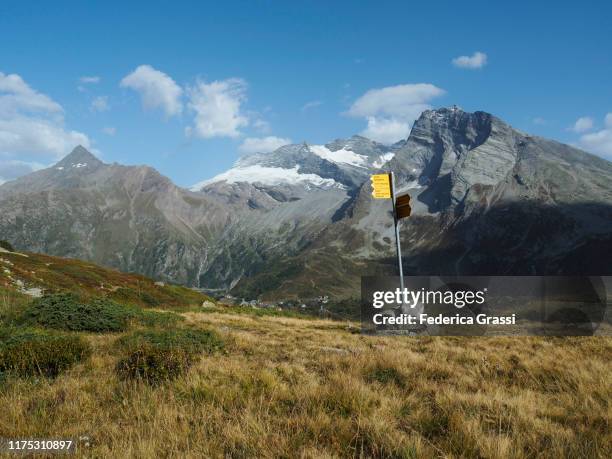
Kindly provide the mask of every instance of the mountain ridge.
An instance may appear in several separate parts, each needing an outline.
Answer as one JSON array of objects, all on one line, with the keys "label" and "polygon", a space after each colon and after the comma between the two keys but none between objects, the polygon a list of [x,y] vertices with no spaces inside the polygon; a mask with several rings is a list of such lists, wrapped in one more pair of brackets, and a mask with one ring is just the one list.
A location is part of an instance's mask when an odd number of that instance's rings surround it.
[{"label": "mountain ridge", "polygon": [[[546,206],[555,207],[571,225],[552,229],[551,240],[568,241],[565,251],[575,250],[576,241],[611,233],[606,204],[612,201],[612,163],[566,145],[517,131],[502,120],[485,112],[470,113],[455,107],[423,111],[407,139],[387,147],[359,135],[322,145],[298,144],[284,146],[270,153],[256,153],[240,158],[230,170],[211,179],[194,191],[181,188],[149,166],[110,165],[91,159],[81,147],[55,166],[0,186],[0,229],[17,248],[87,259],[124,270],[204,288],[234,289],[245,296],[306,295],[332,292],[337,297],[357,294],[359,275],[392,271],[393,237],[388,201],[371,200],[368,176],[381,170],[394,171],[399,192],[412,194],[413,216],[402,223],[407,273],[424,271],[411,268],[416,262],[435,274],[435,265],[446,270],[450,267],[440,254],[435,263],[422,262],[423,255],[447,246],[461,247],[447,253],[458,269],[488,258],[479,245],[483,237],[464,225],[479,216],[481,233],[496,230],[501,241],[515,239],[499,228],[500,210],[513,203],[522,203],[518,214],[529,221],[529,206],[553,219]],[[522,261],[506,253],[500,263],[484,263],[493,274],[513,271]],[[536,248],[537,240],[525,235],[534,258],[559,257],[563,246],[553,254]],[[506,230],[524,233],[519,221],[508,224]],[[588,202],[602,206],[596,207],[574,205]]]}]

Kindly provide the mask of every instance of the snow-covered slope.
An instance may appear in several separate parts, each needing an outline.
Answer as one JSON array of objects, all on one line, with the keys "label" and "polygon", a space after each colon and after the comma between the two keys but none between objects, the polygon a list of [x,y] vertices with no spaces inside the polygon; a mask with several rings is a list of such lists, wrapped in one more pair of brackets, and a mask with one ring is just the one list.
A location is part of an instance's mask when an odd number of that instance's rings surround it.
[{"label": "snow-covered slope", "polygon": [[334,151],[331,150],[324,145],[309,145],[309,150],[316,155],[330,162],[338,164],[345,164],[358,167],[366,167],[368,158],[367,156],[358,154],[350,150],[346,146],[338,150]]},{"label": "snow-covered slope", "polygon": [[343,188],[341,184],[332,179],[322,177],[318,175],[309,173],[300,173],[300,166],[297,165],[292,168],[268,167],[255,164],[243,167],[235,167],[210,179],[199,183],[190,188],[193,191],[199,191],[207,185],[221,182],[225,182],[230,184],[243,182],[248,183],[255,183],[263,185],[272,186],[284,184],[292,185],[303,184],[306,188],[313,187],[327,188],[330,187],[336,187]]},{"label": "snow-covered slope", "polygon": [[257,153],[240,158],[231,169],[210,179],[204,180],[191,187],[191,191],[199,191],[220,182],[228,184],[245,183],[273,186],[281,184],[298,186],[306,188],[349,188],[358,186],[374,170],[382,168],[394,155],[395,147],[388,147],[360,136],[354,136],[349,139],[339,139],[325,145],[297,144],[283,146],[270,153]]}]

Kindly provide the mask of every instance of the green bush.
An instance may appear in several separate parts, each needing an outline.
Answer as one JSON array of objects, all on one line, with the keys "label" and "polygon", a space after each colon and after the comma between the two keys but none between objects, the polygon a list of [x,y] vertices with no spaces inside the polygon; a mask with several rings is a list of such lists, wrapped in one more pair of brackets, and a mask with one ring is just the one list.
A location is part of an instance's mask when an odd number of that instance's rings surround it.
[{"label": "green bush", "polygon": [[184,374],[195,361],[200,353],[212,353],[223,348],[224,343],[214,332],[205,330],[173,329],[175,330],[151,331],[141,331],[122,338],[118,342],[119,346],[126,352],[126,356],[117,363],[116,370],[119,378],[124,380],[131,379],[141,380],[153,384],[172,379]]},{"label": "green bush", "polygon": [[87,342],[80,336],[38,330],[15,328],[0,328],[0,373],[12,373],[21,376],[43,376],[54,377],[74,364],[87,358],[91,353],[91,349]]},{"label": "green bush", "polygon": [[13,252],[15,251],[12,245],[8,242],[4,240],[0,240],[0,248],[2,248],[11,252]]},{"label": "green bush", "polygon": [[30,303],[17,318],[17,323],[22,325],[39,326],[53,329],[73,331],[108,332],[119,332],[127,329],[131,320],[147,326],[167,326],[181,320],[181,316],[167,312],[146,311],[132,306],[124,306],[106,298],[96,298],[83,300],[73,294],[67,293],[59,293],[45,296]]},{"label": "green bush", "polygon": [[47,295],[32,302],[23,312],[20,319],[21,324],[28,325],[35,325],[53,329],[76,331],[107,332],[116,332],[125,330],[128,325],[128,320],[134,316],[134,312],[125,307],[104,298],[100,298],[84,301],[73,294],[67,293]]}]

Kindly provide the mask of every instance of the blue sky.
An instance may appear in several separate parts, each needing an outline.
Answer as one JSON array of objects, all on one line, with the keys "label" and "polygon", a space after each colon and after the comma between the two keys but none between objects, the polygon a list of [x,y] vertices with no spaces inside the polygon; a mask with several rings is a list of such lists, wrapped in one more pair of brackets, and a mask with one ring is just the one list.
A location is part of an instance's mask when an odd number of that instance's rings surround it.
[{"label": "blue sky", "polygon": [[227,169],[242,153],[271,147],[284,141],[322,143],[361,132],[388,143],[404,135],[422,107],[458,105],[467,110],[489,111],[522,130],[580,146],[607,158],[612,157],[612,113],[612,6],[605,2],[560,5],[556,2],[274,2],[270,1],[214,2],[25,2],[3,1],[0,7],[0,180],[7,180],[36,167],[53,163],[75,143],[87,143],[104,161],[151,165],[185,187]]}]

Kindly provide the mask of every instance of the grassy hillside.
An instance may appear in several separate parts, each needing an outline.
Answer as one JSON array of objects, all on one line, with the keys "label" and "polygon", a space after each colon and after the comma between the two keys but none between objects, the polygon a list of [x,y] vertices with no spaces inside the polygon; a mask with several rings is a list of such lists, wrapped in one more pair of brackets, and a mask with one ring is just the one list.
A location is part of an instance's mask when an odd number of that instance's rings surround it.
[{"label": "grassy hillside", "polygon": [[[361,336],[345,324],[320,320],[198,312],[188,312],[181,326],[190,335],[161,333],[152,337],[155,331],[121,334],[82,334],[92,348],[91,357],[52,379],[6,377],[0,388],[0,429],[5,437],[81,437],[80,454],[95,457],[375,457],[384,458],[469,457],[521,458],[536,457],[611,457],[610,403],[612,392],[610,383],[612,342],[609,338],[548,339],[538,338],[426,338]],[[157,343],[159,352],[168,349],[168,341],[204,345],[204,352],[184,355],[189,368],[162,383],[157,372],[153,382],[126,378],[124,369],[135,362],[126,357],[125,346],[138,342]],[[206,334],[194,341],[193,334],[198,331]],[[170,370],[180,369],[181,359]]]},{"label": "grassy hillside", "polygon": [[[360,335],[355,324],[302,317],[288,317],[275,310],[216,306],[196,309],[207,297],[177,286],[161,286],[141,276],[121,273],[83,262],[40,255],[11,253],[0,250],[0,417],[0,431],[4,438],[62,438],[77,441],[77,457],[344,457],[405,458],[462,457],[505,458],[612,457],[611,411],[612,337],[567,338],[486,338],[378,337]],[[41,288],[46,296],[31,298]]]},{"label": "grassy hillside", "polygon": [[61,258],[40,254],[10,252],[0,247],[0,295],[27,298],[28,294],[33,295],[63,291],[70,291],[82,297],[102,296],[121,303],[145,307],[153,307],[176,308],[200,305],[209,298],[191,289],[173,285],[156,285],[153,280],[137,274],[128,274],[98,266],[94,264],[78,260]]}]

